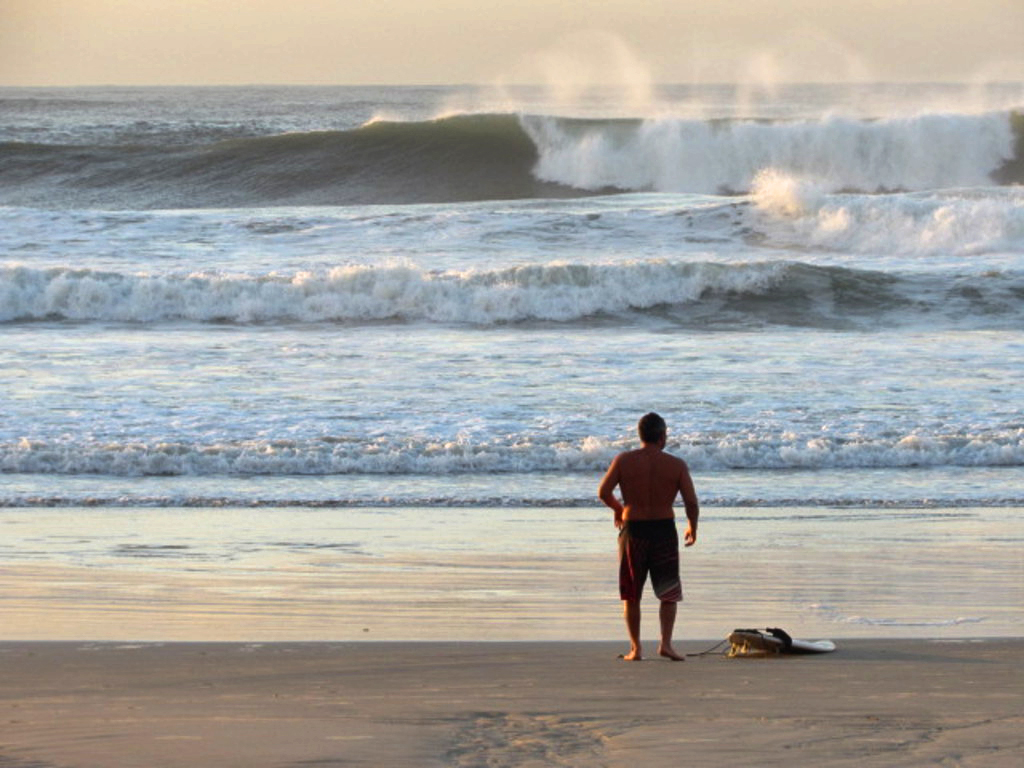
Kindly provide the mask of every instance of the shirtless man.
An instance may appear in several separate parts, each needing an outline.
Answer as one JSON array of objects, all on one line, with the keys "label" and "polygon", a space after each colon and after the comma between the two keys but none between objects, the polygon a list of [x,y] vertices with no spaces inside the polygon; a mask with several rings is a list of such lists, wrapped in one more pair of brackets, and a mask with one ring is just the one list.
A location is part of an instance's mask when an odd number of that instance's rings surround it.
[{"label": "shirtless man", "polygon": [[[619,531],[620,591],[631,648],[623,658],[630,661],[642,659],[640,636],[640,600],[648,572],[660,604],[661,637],[658,652],[662,656],[678,662],[685,659],[671,647],[678,602],[683,599],[679,571],[679,544],[673,505],[678,493],[682,496],[688,522],[684,537],[685,547],[696,543],[699,512],[699,505],[687,465],[683,460],[664,452],[668,430],[664,421],[657,413],[648,413],[639,420],[638,431],[643,447],[616,455],[600,485],[597,495],[614,513],[614,522]],[[613,493],[617,485],[623,498],[622,504]]]}]

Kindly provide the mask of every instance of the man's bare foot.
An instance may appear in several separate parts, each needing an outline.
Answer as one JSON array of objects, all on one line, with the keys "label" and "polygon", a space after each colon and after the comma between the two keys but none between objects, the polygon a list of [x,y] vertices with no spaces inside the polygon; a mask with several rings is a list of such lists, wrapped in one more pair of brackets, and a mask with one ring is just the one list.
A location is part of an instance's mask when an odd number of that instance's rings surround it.
[{"label": "man's bare foot", "polygon": [[660,656],[667,658],[673,661],[685,661],[685,657],[679,654],[673,649],[671,645],[659,645],[658,652]]},{"label": "man's bare foot", "polygon": [[642,661],[642,654],[640,648],[635,648],[624,654],[620,654],[620,658],[626,661]]}]

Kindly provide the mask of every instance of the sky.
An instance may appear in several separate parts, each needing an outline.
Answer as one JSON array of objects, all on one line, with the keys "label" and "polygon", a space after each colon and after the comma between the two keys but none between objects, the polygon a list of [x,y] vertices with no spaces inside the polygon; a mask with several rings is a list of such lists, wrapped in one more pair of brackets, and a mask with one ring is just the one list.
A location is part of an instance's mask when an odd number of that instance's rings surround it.
[{"label": "sky", "polygon": [[646,80],[665,83],[742,82],[947,81],[951,82],[1024,81],[1024,0],[501,0],[77,0],[0,0],[0,85],[431,84]]}]

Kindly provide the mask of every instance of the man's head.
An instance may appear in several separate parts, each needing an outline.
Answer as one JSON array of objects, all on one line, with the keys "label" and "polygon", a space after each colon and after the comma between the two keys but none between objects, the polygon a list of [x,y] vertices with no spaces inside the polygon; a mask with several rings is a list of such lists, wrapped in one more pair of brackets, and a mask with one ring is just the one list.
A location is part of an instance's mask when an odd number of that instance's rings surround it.
[{"label": "man's head", "polygon": [[663,418],[656,413],[652,412],[644,415],[638,422],[638,431],[640,439],[644,444],[655,445],[663,442],[667,435],[667,427]]}]

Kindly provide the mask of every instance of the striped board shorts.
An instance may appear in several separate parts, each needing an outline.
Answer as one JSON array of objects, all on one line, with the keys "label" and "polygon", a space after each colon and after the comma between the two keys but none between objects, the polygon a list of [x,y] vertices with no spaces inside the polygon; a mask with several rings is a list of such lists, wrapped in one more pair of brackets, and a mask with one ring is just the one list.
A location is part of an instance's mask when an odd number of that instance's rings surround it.
[{"label": "striped board shorts", "polygon": [[619,555],[620,559],[619,580],[620,596],[622,600],[635,601],[640,600],[649,573],[655,594],[661,602],[679,602],[683,599],[679,570],[679,540],[674,518],[648,521],[626,521],[619,533]]}]

